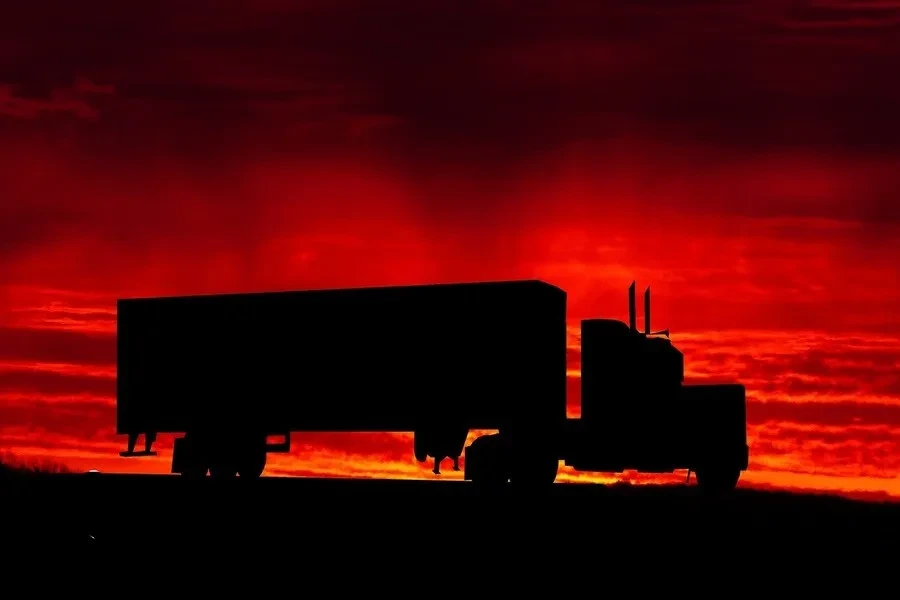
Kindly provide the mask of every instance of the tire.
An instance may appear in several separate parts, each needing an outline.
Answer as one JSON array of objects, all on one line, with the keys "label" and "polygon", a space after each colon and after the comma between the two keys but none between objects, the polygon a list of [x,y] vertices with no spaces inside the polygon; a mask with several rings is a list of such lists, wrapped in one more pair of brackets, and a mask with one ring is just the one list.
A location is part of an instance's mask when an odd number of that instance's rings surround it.
[{"label": "tire", "polygon": [[267,460],[267,453],[264,446],[261,448],[257,448],[245,451],[238,464],[236,470],[239,477],[243,479],[251,478],[258,479],[264,471]]},{"label": "tire", "polygon": [[209,467],[204,448],[198,441],[199,438],[195,435],[188,433],[182,438],[176,440],[176,446],[173,456],[173,470],[176,466],[175,463],[176,455],[178,455],[178,463],[182,477],[189,479],[198,479],[205,478]]},{"label": "tire", "polygon": [[479,490],[493,492],[505,486],[509,482],[508,463],[508,451],[499,435],[491,434],[477,438],[465,451],[466,467],[466,475]]},{"label": "tire", "polygon": [[209,472],[210,476],[215,479],[230,479],[236,477],[237,473],[237,468],[229,464],[218,464],[210,467]]},{"label": "tire", "polygon": [[182,472],[182,477],[189,479],[198,479],[205,478],[208,470],[206,466],[195,464],[191,464],[193,465],[186,466]]},{"label": "tire", "polygon": [[741,469],[737,467],[713,466],[715,467],[701,467],[697,469],[695,473],[698,486],[702,493],[710,495],[718,495],[731,492],[736,488],[741,474]]},{"label": "tire", "polygon": [[233,449],[227,446],[220,445],[210,457],[209,464],[209,473],[211,478],[218,479],[228,479],[236,477],[237,473],[237,466],[235,458],[233,454]]},{"label": "tire", "polygon": [[555,482],[559,468],[559,460],[550,454],[544,455],[537,453],[530,453],[525,455],[514,465],[511,480],[514,486],[524,489],[537,490],[547,489]]}]

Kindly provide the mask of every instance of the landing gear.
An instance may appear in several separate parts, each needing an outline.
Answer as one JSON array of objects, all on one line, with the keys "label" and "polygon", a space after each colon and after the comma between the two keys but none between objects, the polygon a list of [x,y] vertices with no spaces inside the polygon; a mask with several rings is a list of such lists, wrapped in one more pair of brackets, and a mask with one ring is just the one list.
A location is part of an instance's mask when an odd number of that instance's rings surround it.
[{"label": "landing gear", "polygon": [[127,450],[120,452],[120,456],[125,457],[152,456],[156,456],[157,452],[152,450],[152,447],[155,442],[157,437],[157,433],[153,431],[149,431],[144,434],[144,450],[140,451],[135,451],[135,449],[139,435],[139,433],[133,432],[128,434],[128,443]]},{"label": "landing gear", "polygon": [[460,471],[459,460],[464,448],[469,431],[466,427],[442,426],[444,427],[425,427],[414,432],[414,454],[417,462],[425,462],[429,456],[433,456],[433,465],[432,472],[436,475],[440,475],[440,465],[444,458],[451,458],[453,462],[453,471]]},{"label": "landing gear", "polygon": [[[440,465],[444,458],[435,457],[433,463],[433,468],[432,470],[435,475],[440,475]],[[453,465],[452,470],[458,472],[461,470],[459,464],[460,456],[452,456]]]}]

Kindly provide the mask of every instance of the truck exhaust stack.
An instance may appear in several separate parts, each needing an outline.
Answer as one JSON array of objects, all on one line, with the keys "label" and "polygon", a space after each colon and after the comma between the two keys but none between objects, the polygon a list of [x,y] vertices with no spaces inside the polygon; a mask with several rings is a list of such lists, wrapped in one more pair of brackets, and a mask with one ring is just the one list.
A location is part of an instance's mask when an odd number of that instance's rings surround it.
[{"label": "truck exhaust stack", "polygon": [[635,287],[636,283],[633,281],[629,288],[629,326],[632,331],[637,331],[636,322],[636,310]]},{"label": "truck exhaust stack", "polygon": [[645,291],[644,296],[644,309],[645,317],[644,321],[645,335],[651,335],[650,316],[650,287],[648,286]]}]

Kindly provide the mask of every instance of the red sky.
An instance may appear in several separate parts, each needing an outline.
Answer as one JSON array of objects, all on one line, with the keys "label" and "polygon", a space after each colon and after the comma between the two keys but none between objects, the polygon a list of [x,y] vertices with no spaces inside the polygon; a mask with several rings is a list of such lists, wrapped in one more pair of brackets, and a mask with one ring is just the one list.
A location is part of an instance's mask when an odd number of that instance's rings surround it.
[{"label": "red sky", "polygon": [[[6,10],[0,33],[0,447],[28,460],[56,460],[77,469],[167,471],[172,439],[162,439],[160,460],[120,460],[124,440],[114,436],[114,301],[122,296],[538,277],[567,289],[574,334],[582,316],[627,317],[627,285],[653,286],[655,328],[671,328],[674,343],[685,352],[689,380],[738,380],[748,385],[751,462],[745,485],[900,495],[900,277],[900,88],[893,73],[900,58],[900,6],[895,2],[679,2],[603,3],[560,0],[539,11],[522,2],[486,2],[474,7],[437,8],[435,3],[312,1],[217,2],[215,9],[187,8],[178,2],[21,3]],[[268,473],[430,477],[429,467],[415,463],[407,436],[297,435],[292,456],[271,456]],[[577,413],[577,345],[574,335],[571,407]]]}]

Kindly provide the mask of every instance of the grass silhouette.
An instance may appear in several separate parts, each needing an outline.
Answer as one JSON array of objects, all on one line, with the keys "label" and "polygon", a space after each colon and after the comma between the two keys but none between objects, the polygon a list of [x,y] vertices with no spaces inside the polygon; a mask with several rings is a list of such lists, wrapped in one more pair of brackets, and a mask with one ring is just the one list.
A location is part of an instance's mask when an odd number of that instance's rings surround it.
[{"label": "grass silhouette", "polygon": [[28,461],[19,457],[10,451],[5,451],[0,454],[0,477],[5,478],[18,477],[39,474],[65,474],[72,473],[71,469],[61,463],[48,460],[32,461]]}]

